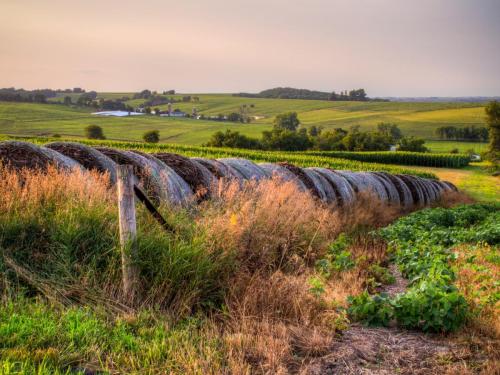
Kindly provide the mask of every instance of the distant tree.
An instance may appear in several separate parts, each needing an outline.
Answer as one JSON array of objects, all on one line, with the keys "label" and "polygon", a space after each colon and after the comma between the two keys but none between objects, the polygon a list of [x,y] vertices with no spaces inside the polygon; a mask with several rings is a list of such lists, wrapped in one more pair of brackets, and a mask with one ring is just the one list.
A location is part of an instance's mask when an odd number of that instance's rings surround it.
[{"label": "distant tree", "polygon": [[213,134],[206,146],[213,147],[222,147],[239,148],[256,149],[260,148],[260,142],[257,140],[246,136],[241,134],[237,131],[232,131],[228,129],[226,132],[219,131]]},{"label": "distant tree", "polygon": [[243,118],[241,114],[236,112],[232,112],[227,116],[227,120],[233,122],[243,122]]},{"label": "distant tree", "polygon": [[300,122],[297,116],[297,112],[289,112],[285,113],[279,114],[275,117],[274,122],[274,127],[275,129],[279,129],[288,130],[293,132],[296,131],[300,124]]},{"label": "distant tree", "polygon": [[341,150],[341,151],[346,149],[342,141],[347,136],[348,132],[340,128],[338,128],[331,131],[321,132],[315,137],[311,137],[314,143],[313,148],[316,150]]},{"label": "distant tree", "polygon": [[190,102],[191,100],[191,96],[187,95],[189,96],[183,96],[182,99],[183,102]]},{"label": "distant tree", "polygon": [[158,143],[160,139],[160,135],[159,130],[151,130],[145,132],[142,137],[145,142],[150,143]]},{"label": "distant tree", "polygon": [[425,140],[420,138],[412,137],[404,137],[399,140],[399,142],[397,148],[398,151],[424,152],[426,152],[429,150],[423,145],[425,144]]},{"label": "distant tree", "polygon": [[85,128],[85,134],[88,139],[98,139],[102,140],[106,138],[105,137],[103,131],[103,130],[100,126],[96,125],[90,125]]},{"label": "distant tree", "polygon": [[489,155],[492,160],[495,164],[499,164],[500,154],[500,103],[495,100],[490,102],[489,102],[485,109],[487,117],[486,121],[488,126],[490,144],[489,142]]},{"label": "distant tree", "polygon": [[367,100],[367,95],[364,89],[356,89],[358,90],[353,90],[349,91],[348,97],[350,100],[359,101],[363,101]]},{"label": "distant tree", "polygon": [[146,107],[144,110],[145,113],[147,114],[151,114],[151,107]]},{"label": "distant tree", "polygon": [[323,128],[320,126],[311,125],[313,126],[309,127],[308,132],[311,137],[316,137],[320,135],[322,131]]},{"label": "distant tree", "polygon": [[72,103],[72,98],[69,96],[65,96],[64,99],[64,105],[71,105]]},{"label": "distant tree", "polygon": [[377,124],[377,131],[382,134],[389,138],[391,138],[394,142],[397,141],[402,138],[402,133],[398,126],[398,125],[391,123],[382,123],[384,122]]},{"label": "distant tree", "polygon": [[86,91],[81,88],[77,87],[76,87],[74,88],[73,89],[73,93],[83,93]]},{"label": "distant tree", "polygon": [[453,154],[457,154],[459,153],[459,149],[458,148],[454,148],[450,150],[450,153]]},{"label": "distant tree", "polygon": [[159,116],[161,112],[160,108],[155,108],[154,111],[155,111],[155,115]]},{"label": "distant tree", "polygon": [[262,134],[262,145],[264,149],[273,150],[296,151],[301,151],[306,150],[311,147],[313,143],[308,136],[306,129],[301,129],[301,131],[294,131],[284,128],[275,128],[270,131],[264,131]]}]

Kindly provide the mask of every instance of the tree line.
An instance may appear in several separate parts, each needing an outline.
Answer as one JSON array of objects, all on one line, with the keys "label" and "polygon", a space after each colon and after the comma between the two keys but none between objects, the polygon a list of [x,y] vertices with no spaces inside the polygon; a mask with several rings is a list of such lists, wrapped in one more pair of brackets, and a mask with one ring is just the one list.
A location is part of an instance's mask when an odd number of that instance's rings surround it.
[{"label": "tree line", "polygon": [[354,126],[347,130],[341,128],[325,131],[322,127],[312,126],[308,128],[300,127],[300,122],[296,112],[287,112],[276,116],[272,129],[262,133],[261,139],[251,138],[241,134],[237,131],[226,130],[225,132],[219,131],[213,134],[206,146],[215,147],[245,148],[254,149],[290,151],[320,150],[325,151],[388,151],[391,145],[397,145],[397,150],[424,152],[428,150],[424,147],[425,140],[412,137],[403,137],[402,132],[396,124],[380,123],[375,131],[360,131],[359,126]]},{"label": "tree line", "polygon": [[435,130],[436,135],[442,140],[470,141],[483,142],[487,142],[489,138],[488,133],[488,128],[484,127],[476,127],[473,125],[471,126],[464,127],[446,126],[440,127]]},{"label": "tree line", "polygon": [[386,101],[388,100],[376,99],[370,99],[367,95],[365,89],[361,88],[348,91],[346,90],[339,93],[334,92],[326,92],[304,89],[300,89],[288,87],[278,87],[276,88],[268,89],[255,94],[249,93],[241,93],[233,94],[233,96],[254,98],[281,99],[295,99],[316,100],[339,101]]}]

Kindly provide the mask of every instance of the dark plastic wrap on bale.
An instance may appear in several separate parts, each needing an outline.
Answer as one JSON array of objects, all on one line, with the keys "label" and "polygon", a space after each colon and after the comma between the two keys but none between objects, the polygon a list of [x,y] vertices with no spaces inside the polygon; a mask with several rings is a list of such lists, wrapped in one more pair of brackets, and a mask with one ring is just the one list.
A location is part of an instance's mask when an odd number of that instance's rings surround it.
[{"label": "dark plastic wrap on bale", "polygon": [[178,154],[168,153],[157,153],[152,155],[160,160],[175,171],[189,186],[193,192],[197,193],[202,198],[209,193],[214,180],[211,177],[211,172],[197,162]]},{"label": "dark plastic wrap on bale", "polygon": [[83,167],[89,170],[96,170],[102,173],[109,173],[111,183],[116,183],[116,163],[111,159],[97,150],[93,148],[77,143],[71,142],[54,142],[44,145],[46,147],[56,151],[80,163]]},{"label": "dark plastic wrap on bale", "polygon": [[51,158],[46,154],[37,146],[31,143],[15,141],[7,141],[3,142],[0,142],[0,163],[6,167],[18,170],[25,169],[38,169],[45,170],[51,163]]}]

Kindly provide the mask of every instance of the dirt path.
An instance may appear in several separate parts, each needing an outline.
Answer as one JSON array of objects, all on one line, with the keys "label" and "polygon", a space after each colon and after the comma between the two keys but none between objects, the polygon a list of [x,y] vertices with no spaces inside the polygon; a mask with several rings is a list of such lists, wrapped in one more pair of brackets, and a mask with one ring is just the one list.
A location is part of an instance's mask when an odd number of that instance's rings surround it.
[{"label": "dirt path", "polygon": [[[446,364],[461,361],[460,348],[445,338],[401,329],[395,327],[383,328],[372,328],[354,324],[336,340],[329,354],[314,361],[309,365],[304,373],[317,375],[336,374],[375,374],[379,375],[400,374],[432,374],[439,373]],[[402,277],[397,267],[391,265],[390,270],[396,278],[396,283],[385,287],[382,291],[392,295],[403,292],[407,286],[407,280]]]}]

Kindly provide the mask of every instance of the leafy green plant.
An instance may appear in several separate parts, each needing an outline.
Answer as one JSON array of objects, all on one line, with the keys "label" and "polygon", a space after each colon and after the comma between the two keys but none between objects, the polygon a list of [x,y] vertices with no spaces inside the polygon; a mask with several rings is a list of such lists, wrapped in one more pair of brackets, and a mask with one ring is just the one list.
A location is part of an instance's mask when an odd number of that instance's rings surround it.
[{"label": "leafy green plant", "polygon": [[453,285],[445,286],[428,282],[422,282],[418,287],[410,289],[407,293],[402,294],[398,296],[392,301],[394,309],[394,315],[399,324],[405,328],[420,329],[424,331],[441,332],[445,332],[456,331],[465,321],[468,311],[468,307],[465,299],[457,290]]},{"label": "leafy green plant", "polygon": [[349,306],[348,313],[351,318],[356,321],[361,321],[370,326],[388,326],[394,314],[394,311],[389,297],[385,294],[370,296],[366,291],[357,296],[348,298]]}]

